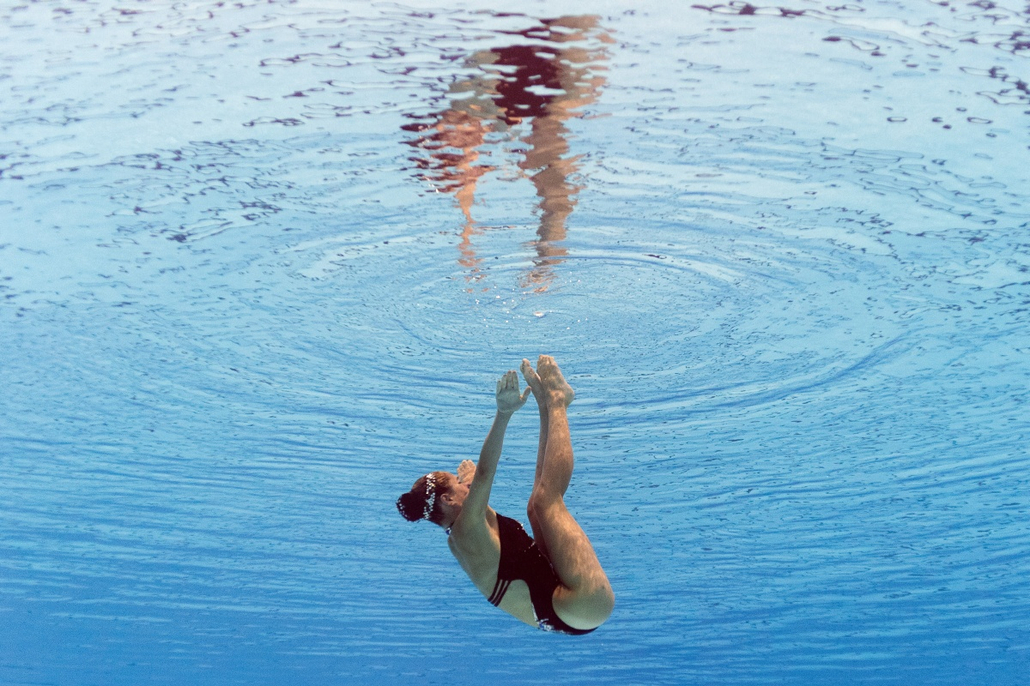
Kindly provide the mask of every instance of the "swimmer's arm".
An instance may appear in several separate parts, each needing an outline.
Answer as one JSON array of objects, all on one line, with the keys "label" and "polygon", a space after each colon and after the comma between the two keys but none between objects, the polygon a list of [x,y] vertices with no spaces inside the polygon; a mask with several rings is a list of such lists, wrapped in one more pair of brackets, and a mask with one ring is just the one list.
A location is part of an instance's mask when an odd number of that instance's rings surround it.
[{"label": "swimmer's arm", "polygon": [[512,371],[507,373],[498,381],[496,394],[497,410],[490,430],[482,447],[478,464],[475,468],[473,481],[469,488],[469,493],[462,507],[461,519],[467,517],[474,521],[485,521],[489,497],[503,445],[504,437],[508,423],[512,414],[524,405],[531,390],[527,387],[524,393],[520,393],[517,375]]},{"label": "swimmer's arm", "polygon": [[470,485],[468,495],[462,507],[461,517],[471,519],[475,521],[485,521],[489,498],[502,450],[504,437],[511,414],[498,411],[495,415],[492,425],[482,447],[478,463],[474,469],[474,479]]}]

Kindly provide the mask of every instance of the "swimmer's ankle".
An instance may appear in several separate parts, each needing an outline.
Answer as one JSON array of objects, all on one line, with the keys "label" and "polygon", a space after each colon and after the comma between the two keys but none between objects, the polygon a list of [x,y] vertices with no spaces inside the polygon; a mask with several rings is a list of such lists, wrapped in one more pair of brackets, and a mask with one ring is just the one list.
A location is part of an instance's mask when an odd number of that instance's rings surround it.
[{"label": "swimmer's ankle", "polygon": [[552,389],[547,391],[547,403],[549,407],[556,407],[565,408],[570,405],[574,398],[574,393],[570,387],[567,386],[563,389]]}]

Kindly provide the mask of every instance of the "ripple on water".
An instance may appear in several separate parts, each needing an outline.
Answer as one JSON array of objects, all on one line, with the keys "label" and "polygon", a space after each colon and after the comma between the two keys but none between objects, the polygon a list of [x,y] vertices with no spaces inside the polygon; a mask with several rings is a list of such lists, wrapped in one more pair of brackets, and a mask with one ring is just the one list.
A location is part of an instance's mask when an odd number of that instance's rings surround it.
[{"label": "ripple on water", "polygon": [[[6,487],[0,539],[8,650],[0,674],[22,682],[104,673],[117,681],[263,682],[287,670],[300,681],[448,679],[460,659],[471,682],[741,683],[859,681],[1005,682],[1025,660],[1027,521],[1025,311],[1028,262],[1025,148],[1025,10],[979,4],[642,7],[604,17],[575,62],[583,115],[559,121],[566,220],[559,238],[527,156],[534,125],[484,114],[494,128],[464,161],[479,173],[472,202],[446,189],[432,131],[450,115],[498,104],[478,91],[509,64],[484,60],[494,50],[531,44],[551,56],[563,29],[496,6],[489,11],[202,3],[115,9],[85,2],[57,10],[43,3],[0,9],[0,112],[9,146],[0,152],[0,297],[4,298],[0,469]],[[621,598],[612,623],[586,641],[561,646],[502,618],[462,584],[438,532],[398,525],[391,498],[420,473],[476,454],[492,408],[489,386],[499,370],[543,351],[557,355],[579,395],[570,413],[578,463],[567,503],[588,530]],[[520,516],[532,478],[536,420],[526,411],[513,419],[493,504]]]}]

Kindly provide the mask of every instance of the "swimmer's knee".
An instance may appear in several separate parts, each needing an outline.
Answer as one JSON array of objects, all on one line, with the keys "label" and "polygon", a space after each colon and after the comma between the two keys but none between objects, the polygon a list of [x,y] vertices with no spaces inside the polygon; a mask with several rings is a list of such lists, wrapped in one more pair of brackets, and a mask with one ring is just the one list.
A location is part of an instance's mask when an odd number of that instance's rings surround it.
[{"label": "swimmer's knee", "polygon": [[527,505],[527,516],[531,524],[535,529],[540,519],[539,513],[540,511],[540,500],[537,495],[537,492],[534,490],[529,499]]},{"label": "swimmer's knee", "polygon": [[549,492],[547,488],[536,487],[532,493],[527,504],[527,515],[531,522],[544,520],[548,517],[548,513],[553,509],[555,505],[562,504],[563,500],[560,494]]},{"label": "swimmer's knee", "polygon": [[537,516],[537,512],[533,497],[531,496],[527,505],[526,511],[527,517],[534,532],[538,530],[538,524],[539,520]]}]

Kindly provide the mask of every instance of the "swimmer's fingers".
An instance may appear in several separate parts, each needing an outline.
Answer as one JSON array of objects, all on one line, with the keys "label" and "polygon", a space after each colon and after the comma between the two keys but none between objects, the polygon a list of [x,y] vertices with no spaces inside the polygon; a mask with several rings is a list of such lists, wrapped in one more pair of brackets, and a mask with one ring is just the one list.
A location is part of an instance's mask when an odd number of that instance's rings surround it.
[{"label": "swimmer's fingers", "polygon": [[511,414],[523,406],[529,394],[520,394],[518,377],[516,371],[507,371],[497,383],[497,404],[499,411]]},{"label": "swimmer's fingers", "polygon": [[474,479],[476,469],[476,465],[470,460],[466,459],[461,462],[458,468],[458,482],[464,484],[470,484]]}]

